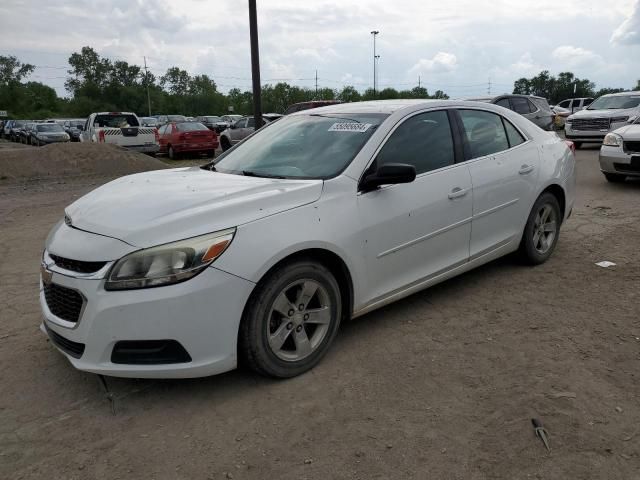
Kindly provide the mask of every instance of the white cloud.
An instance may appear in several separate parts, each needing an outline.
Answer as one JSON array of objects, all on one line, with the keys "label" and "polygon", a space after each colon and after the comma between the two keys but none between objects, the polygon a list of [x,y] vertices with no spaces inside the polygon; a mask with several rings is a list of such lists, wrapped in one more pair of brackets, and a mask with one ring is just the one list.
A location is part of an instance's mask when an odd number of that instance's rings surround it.
[{"label": "white cloud", "polygon": [[354,75],[350,73],[345,73],[347,74],[342,75],[340,79],[343,85],[361,85],[365,82],[362,76],[355,76]]},{"label": "white cloud", "polygon": [[454,54],[446,52],[439,52],[431,59],[420,59],[414,66],[409,69],[409,73],[415,74],[420,73],[440,73],[454,71],[457,67],[457,58]]},{"label": "white cloud", "polygon": [[631,13],[619,27],[614,32],[610,41],[615,44],[640,45],[640,0],[638,0],[635,5]]},{"label": "white cloud", "polygon": [[524,75],[537,73],[544,69],[536,62],[534,61],[530,52],[526,52],[514,63],[509,66],[510,71],[517,75]]},{"label": "white cloud", "polygon": [[579,47],[564,45],[554,49],[551,55],[554,59],[558,60],[568,67],[590,66],[596,68],[603,64],[603,58],[599,55],[590,50]]}]

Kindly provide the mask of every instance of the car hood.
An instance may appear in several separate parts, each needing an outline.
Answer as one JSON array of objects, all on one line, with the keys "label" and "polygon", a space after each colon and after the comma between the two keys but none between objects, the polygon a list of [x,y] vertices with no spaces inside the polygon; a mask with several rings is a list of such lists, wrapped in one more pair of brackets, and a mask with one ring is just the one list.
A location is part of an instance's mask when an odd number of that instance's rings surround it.
[{"label": "car hood", "polygon": [[618,128],[613,132],[623,136],[624,140],[631,141],[640,141],[640,124],[633,124]]},{"label": "car hood", "polygon": [[116,238],[137,247],[149,247],[233,227],[316,201],[321,196],[323,180],[299,180],[258,178],[212,172],[195,167],[154,171],[126,176],[106,184],[89,193],[68,206],[65,213],[74,227],[86,231]]},{"label": "car hood", "polygon": [[568,119],[585,118],[596,118],[594,117],[603,118],[617,117],[628,116],[634,116],[638,114],[638,108],[632,108],[630,109],[614,109],[592,110],[581,110],[571,115]]}]

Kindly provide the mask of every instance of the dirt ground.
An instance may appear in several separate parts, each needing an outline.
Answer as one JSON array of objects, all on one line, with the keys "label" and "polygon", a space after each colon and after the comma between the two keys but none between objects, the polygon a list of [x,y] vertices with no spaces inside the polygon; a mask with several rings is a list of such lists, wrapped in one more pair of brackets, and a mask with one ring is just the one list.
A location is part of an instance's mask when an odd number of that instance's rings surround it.
[{"label": "dirt ground", "polygon": [[[39,332],[38,271],[43,242],[50,227],[62,217],[64,205],[108,179],[103,176],[81,176],[68,179],[0,185],[0,479],[64,479],[123,478],[186,479],[532,479],[640,479],[640,181],[609,185],[597,169],[597,146],[577,151],[579,178],[577,205],[570,220],[564,225],[555,254],[547,264],[533,268],[520,266],[513,258],[502,259],[344,325],[329,355],[311,373],[286,381],[273,381],[242,371],[197,380],[163,381],[108,379],[117,401],[115,417],[94,375],[75,371]],[[550,453],[535,436],[529,419],[541,418],[550,434]],[[594,265],[603,259],[618,264],[606,269]]]}]

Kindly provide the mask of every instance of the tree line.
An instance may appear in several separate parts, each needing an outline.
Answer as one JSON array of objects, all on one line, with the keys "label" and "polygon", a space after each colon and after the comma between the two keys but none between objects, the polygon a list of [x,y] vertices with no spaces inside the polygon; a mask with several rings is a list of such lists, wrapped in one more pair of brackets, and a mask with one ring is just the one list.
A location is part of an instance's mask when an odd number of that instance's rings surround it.
[{"label": "tree line", "polygon": [[[193,75],[178,67],[169,67],[163,75],[157,76],[140,66],[119,60],[115,61],[102,57],[92,47],[83,47],[80,52],[73,52],[68,60],[69,68],[65,84],[70,97],[59,97],[54,89],[40,82],[26,81],[35,70],[35,66],[21,61],[14,56],[0,56],[0,109],[8,111],[9,115],[15,118],[83,117],[95,111],[132,111],[140,115],[147,115],[150,100],[152,114],[165,114],[178,113],[190,116],[221,114],[231,112],[250,115],[253,108],[252,91],[233,88],[226,93],[220,92],[214,79],[205,74]],[[262,106],[264,112],[282,113],[290,104],[318,99],[348,102],[376,99],[419,98],[448,99],[448,95],[439,89],[431,95],[426,88],[419,86],[406,90],[386,88],[374,93],[373,88],[361,92],[349,84],[340,89],[324,88],[312,89],[282,82],[262,86]],[[572,72],[562,72],[556,77],[544,71],[530,79],[522,78],[515,81],[513,93],[530,94],[546,97],[553,104],[565,98],[600,95],[624,89],[596,89],[593,82],[575,77]],[[640,90],[640,79],[635,89]]]}]

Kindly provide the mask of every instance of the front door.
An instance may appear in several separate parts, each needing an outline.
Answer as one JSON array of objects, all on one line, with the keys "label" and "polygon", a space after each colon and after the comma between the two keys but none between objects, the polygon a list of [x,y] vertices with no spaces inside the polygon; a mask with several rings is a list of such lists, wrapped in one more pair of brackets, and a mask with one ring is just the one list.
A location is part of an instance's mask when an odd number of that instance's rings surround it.
[{"label": "front door", "polygon": [[384,186],[376,190],[358,194],[359,219],[362,223],[363,241],[367,270],[369,296],[363,302],[371,303],[468,261],[472,208],[471,176],[467,164],[455,164],[454,143],[447,110],[418,113],[403,121],[388,138],[378,153],[370,170],[386,163],[402,163],[415,165],[417,176],[413,183]]}]

